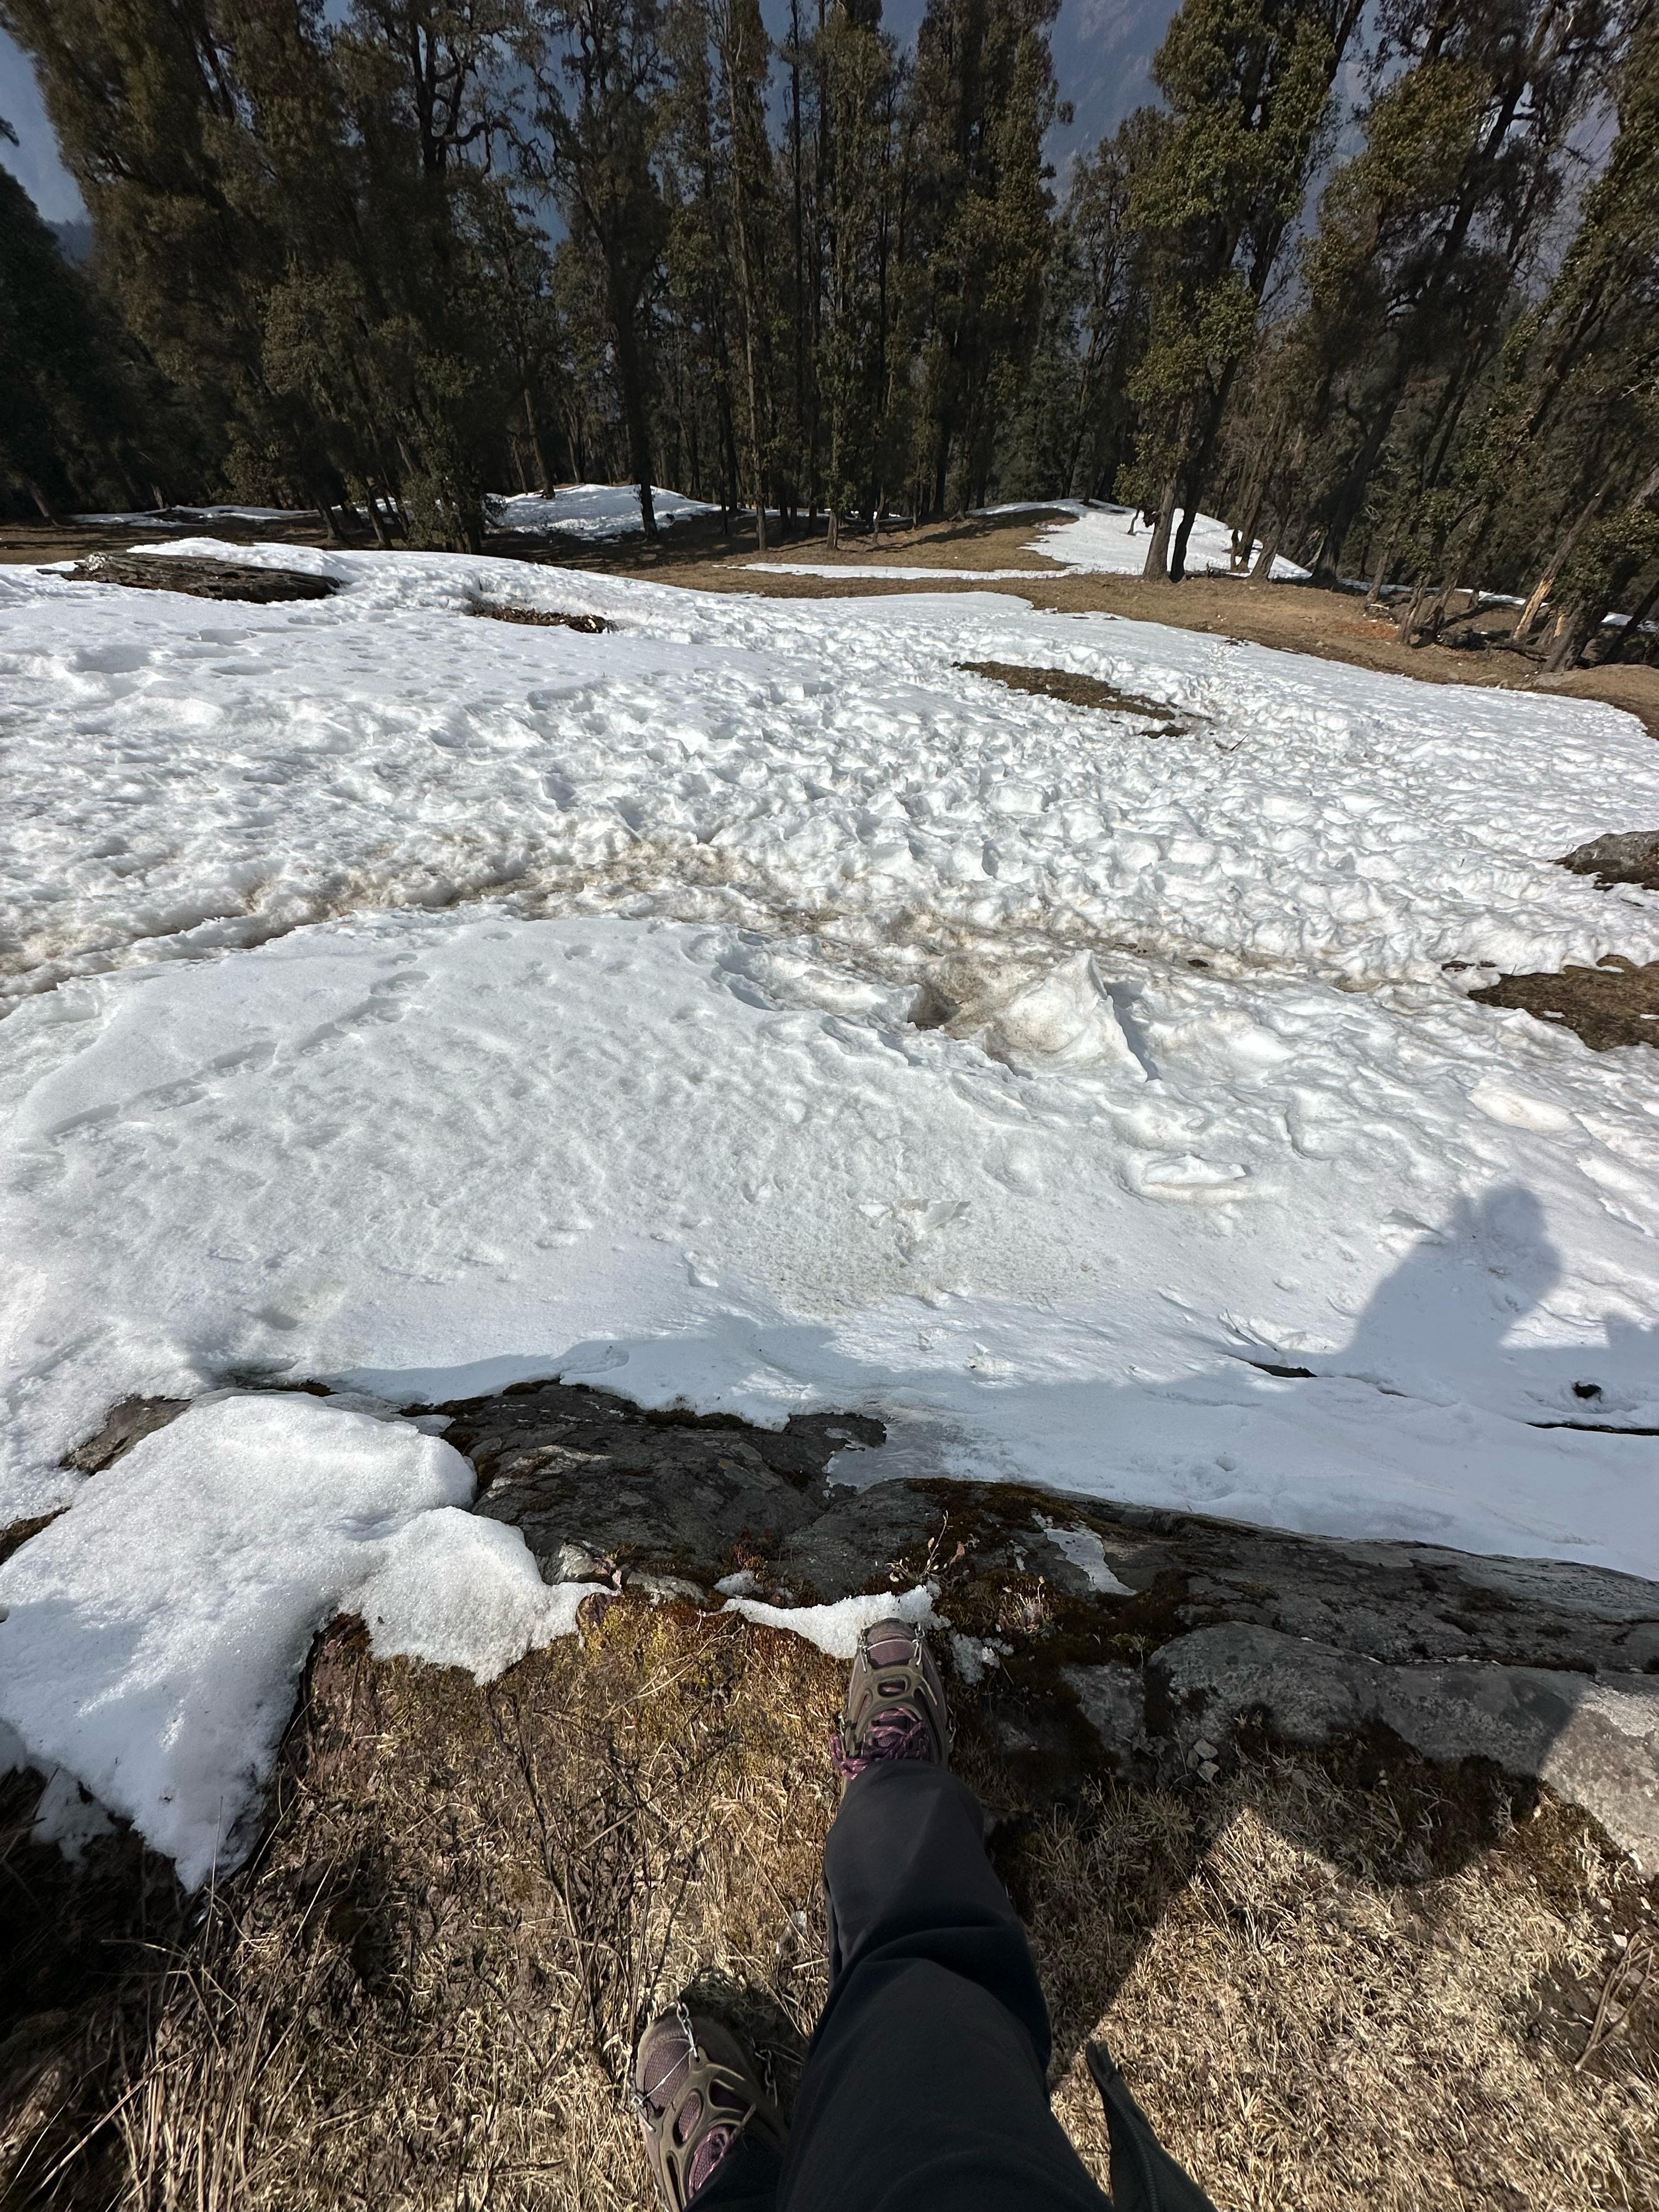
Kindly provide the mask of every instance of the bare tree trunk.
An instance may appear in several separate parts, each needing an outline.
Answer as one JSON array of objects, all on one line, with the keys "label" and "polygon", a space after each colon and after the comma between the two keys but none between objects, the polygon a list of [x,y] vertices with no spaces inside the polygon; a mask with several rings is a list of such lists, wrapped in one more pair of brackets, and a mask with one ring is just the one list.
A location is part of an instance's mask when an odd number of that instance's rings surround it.
[{"label": "bare tree trunk", "polygon": [[523,395],[527,431],[538,481],[538,488],[543,497],[552,497],[552,477],[544,452],[538,420],[530,386],[526,380]]},{"label": "bare tree trunk", "polygon": [[1511,632],[1512,641],[1523,644],[1536,629],[1547,601],[1580,535],[1602,504],[1606,490],[1599,487],[1578,514],[1543,569]]},{"label": "bare tree trunk", "polygon": [[754,487],[757,551],[768,550],[765,440],[761,415],[762,397],[757,351],[759,308],[744,176],[744,137],[738,107],[737,76],[739,58],[729,49],[725,57],[729,126],[732,138],[732,192],[735,229],[737,234],[744,330],[744,366],[750,420],[750,459]]},{"label": "bare tree trunk", "polygon": [[1176,532],[1170,563],[1170,575],[1173,581],[1183,580],[1186,574],[1186,556],[1192,531],[1198,513],[1195,498],[1183,505],[1181,524]]},{"label": "bare tree trunk", "polygon": [[1143,568],[1143,579],[1170,581],[1168,557],[1179,479],[1177,469],[1171,468],[1160,501],[1157,520]]},{"label": "bare tree trunk", "polygon": [[651,439],[643,381],[631,313],[623,300],[616,296],[622,288],[614,286],[611,321],[631,475],[638,488],[643,534],[653,542],[658,535],[653,498]]},{"label": "bare tree trunk", "polygon": [[1414,587],[1407,608],[1399,623],[1396,633],[1399,641],[1408,646],[1414,642],[1414,635],[1424,597],[1427,587],[1420,580]]},{"label": "bare tree trunk", "polygon": [[[1561,614],[1546,655],[1545,668],[1552,672],[1576,665],[1623,594],[1647,564],[1639,553],[1627,551],[1616,556],[1600,580],[1594,596],[1567,607]],[[1659,495],[1659,466],[1655,467],[1625,503],[1621,512],[1633,520]]]},{"label": "bare tree trunk", "polygon": [[1543,666],[1546,672],[1555,673],[1573,668],[1600,626],[1600,615],[1595,609],[1564,609],[1557,617],[1554,630],[1545,650]]},{"label": "bare tree trunk", "polygon": [[1384,535],[1373,569],[1372,576],[1365,603],[1367,613],[1373,612],[1381,605],[1383,583],[1397,537],[1399,526],[1397,520]]},{"label": "bare tree trunk", "polygon": [[1283,518],[1275,514],[1272,523],[1262,540],[1250,572],[1252,580],[1270,580],[1274,562],[1278,557],[1283,539],[1285,526]]}]

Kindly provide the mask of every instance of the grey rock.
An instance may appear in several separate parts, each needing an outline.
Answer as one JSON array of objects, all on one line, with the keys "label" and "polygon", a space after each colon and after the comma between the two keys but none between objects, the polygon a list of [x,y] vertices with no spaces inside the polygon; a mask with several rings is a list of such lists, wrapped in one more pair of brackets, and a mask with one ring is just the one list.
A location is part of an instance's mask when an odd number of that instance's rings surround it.
[{"label": "grey rock", "polygon": [[701,1572],[729,1558],[740,1541],[767,1547],[811,1514],[811,1502],[777,1475],[739,1437],[644,1431],[634,1437],[611,1437],[598,1450],[586,1437],[542,1444],[504,1455],[498,1473],[475,1509],[482,1515],[518,1526],[538,1562],[552,1561],[568,1545],[623,1564],[672,1573]]},{"label": "grey rock", "polygon": [[1388,1665],[1257,1626],[1231,1625],[1194,1632],[1161,1648],[1147,1663],[1147,1707],[1152,1726],[1168,1736],[1184,1760],[1202,1760],[1206,1741],[1225,1736],[1243,1715],[1260,1715],[1275,1735],[1291,1743],[1316,1747],[1380,1725],[1422,1756],[1437,1763],[1485,1759],[1510,1776],[1542,1782],[1587,1811],[1647,1870],[1659,1869],[1659,1680],[1641,1674],[1595,1678],[1560,1670],[1476,1662],[1441,1665]]},{"label": "grey rock", "polygon": [[892,1563],[902,1559],[921,1565],[932,1541],[941,1534],[947,1510],[931,1486],[896,1480],[857,1492],[838,1491],[809,1519],[793,1530],[780,1554],[780,1568],[789,1578],[811,1587],[826,1603],[868,1590],[881,1580]]},{"label": "grey rock", "polygon": [[1560,858],[1559,865],[1573,872],[1595,877],[1601,886],[1621,884],[1659,890],[1659,830],[1609,833],[1575,848]]},{"label": "grey rock", "polygon": [[559,1583],[581,1581],[609,1582],[616,1570],[611,1561],[579,1543],[566,1541],[544,1563],[549,1579]]},{"label": "grey rock", "polygon": [[[1314,1746],[1380,1730],[1431,1759],[1486,1759],[1516,1778],[1537,1778],[1593,1813],[1624,1846],[1659,1864],[1659,1584],[1575,1563],[1481,1558],[1425,1544],[1335,1540],[1002,1485],[912,1479],[831,1489],[826,1476],[837,1449],[880,1442],[879,1426],[859,1416],[816,1415],[779,1431],[643,1412],[599,1389],[550,1383],[436,1409],[451,1417],[446,1434],[478,1468],[481,1512],[520,1528],[545,1572],[559,1579],[611,1578],[696,1601],[738,1567],[804,1602],[827,1601],[933,1574],[957,1641],[979,1668],[962,1677],[1035,1798],[1079,1786],[1100,1754],[1121,1771],[1213,1779],[1239,1716],[1259,1711],[1284,1740]],[[1123,1592],[1099,1592],[1042,1531],[1045,1522],[1092,1531]],[[1046,1579],[1047,1602],[1031,1600],[1036,1575]]]},{"label": "grey rock", "polygon": [[557,1562],[568,1546],[598,1560],[697,1579],[699,1588],[721,1572],[741,1542],[766,1553],[822,1508],[802,1486],[841,1447],[823,1420],[775,1434],[729,1424],[655,1418],[602,1393],[554,1383],[441,1408],[451,1419],[446,1435],[478,1468],[483,1491],[477,1511],[519,1528],[545,1573],[557,1579]]},{"label": "grey rock", "polygon": [[1066,1666],[1061,1676],[1074,1692],[1084,1715],[1099,1735],[1109,1765],[1123,1772],[1146,1756],[1151,1747],[1146,1728],[1146,1680],[1141,1669],[1119,1662],[1096,1666]]},{"label": "grey rock", "polygon": [[708,1593],[700,1585],[686,1577],[657,1571],[635,1570],[628,1572],[625,1577],[626,1587],[647,1595],[654,1605],[683,1600],[705,1609],[710,1603]]}]

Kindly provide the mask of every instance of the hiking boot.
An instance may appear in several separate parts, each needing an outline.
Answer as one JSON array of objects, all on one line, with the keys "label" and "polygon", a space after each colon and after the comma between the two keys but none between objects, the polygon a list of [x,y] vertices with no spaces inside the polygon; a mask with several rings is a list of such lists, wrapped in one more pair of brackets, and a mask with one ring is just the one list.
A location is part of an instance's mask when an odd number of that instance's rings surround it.
[{"label": "hiking boot", "polygon": [[833,1764],[846,1782],[874,1763],[889,1760],[915,1760],[947,1765],[951,1724],[942,1682],[921,1627],[891,1618],[865,1631],[852,1668],[844,1706],[832,1748]]},{"label": "hiking boot", "polygon": [[683,2212],[696,2193],[708,2182],[744,2133],[763,2136],[782,2156],[787,2141],[783,2124],[751,2056],[725,2027],[703,2015],[691,2015],[681,2003],[651,2023],[641,2039],[635,2062],[633,2100],[665,2212]]}]

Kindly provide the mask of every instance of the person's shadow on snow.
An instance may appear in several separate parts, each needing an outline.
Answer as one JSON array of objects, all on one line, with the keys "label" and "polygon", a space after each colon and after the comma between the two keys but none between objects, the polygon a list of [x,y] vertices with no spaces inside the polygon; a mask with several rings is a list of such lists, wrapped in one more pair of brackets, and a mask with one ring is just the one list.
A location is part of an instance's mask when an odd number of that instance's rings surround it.
[{"label": "person's shadow on snow", "polygon": [[1303,1358],[1303,1370],[1314,1378],[1340,1376],[1370,1384],[1383,1394],[1446,1405],[1463,1403],[1538,1426],[1567,1425],[1640,1430],[1655,1425],[1655,1399],[1659,1391],[1659,1329],[1606,1316],[1603,1345],[1552,1345],[1527,1340],[1524,1323],[1547,1305],[1565,1272],[1537,1195],[1520,1185],[1505,1185],[1457,1204],[1450,1221],[1440,1227],[1413,1223],[1419,1239],[1378,1286],[1357,1318],[1349,1343],[1339,1352]]}]

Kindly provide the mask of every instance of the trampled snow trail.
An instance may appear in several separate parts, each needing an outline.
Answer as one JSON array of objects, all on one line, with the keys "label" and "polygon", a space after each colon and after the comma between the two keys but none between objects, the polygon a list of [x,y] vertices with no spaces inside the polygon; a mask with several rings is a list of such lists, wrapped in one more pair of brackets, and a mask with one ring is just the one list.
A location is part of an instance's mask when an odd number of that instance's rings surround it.
[{"label": "trampled snow trail", "polygon": [[[1659,817],[1659,754],[1632,720],[1596,705],[1430,686],[989,594],[816,603],[700,596],[624,580],[441,556],[326,556],[270,550],[347,581],[326,603],[240,609],[0,571],[8,1018],[0,1024],[0,1523],[78,1494],[61,1457],[122,1396],[321,1379],[410,1406],[551,1373],[775,1422],[810,1404],[872,1411],[891,1440],[846,1470],[1002,1475],[1290,1526],[1597,1560],[1659,1576],[1659,1442],[1558,1425],[1659,1426],[1659,1096],[1645,1051],[1591,1054],[1573,1036],[1468,1001],[1468,964],[1659,957],[1659,901],[1598,890],[1552,863],[1575,842]],[[974,659],[1072,668],[1176,709],[1187,726],[1071,708],[962,672]],[[482,597],[607,614],[611,635],[496,623],[466,611]],[[76,1580],[77,1508],[4,1573]],[[290,1623],[338,1601],[343,1570],[301,1547]],[[417,1573],[437,1614],[447,1580],[509,1568],[434,1550]],[[71,1736],[8,1707],[0,1715],[72,1772]],[[160,1493],[182,1495],[166,1431],[144,1463]],[[378,1495],[374,1448],[357,1440],[355,1480]],[[89,1536],[82,1617],[104,1601]]]}]

